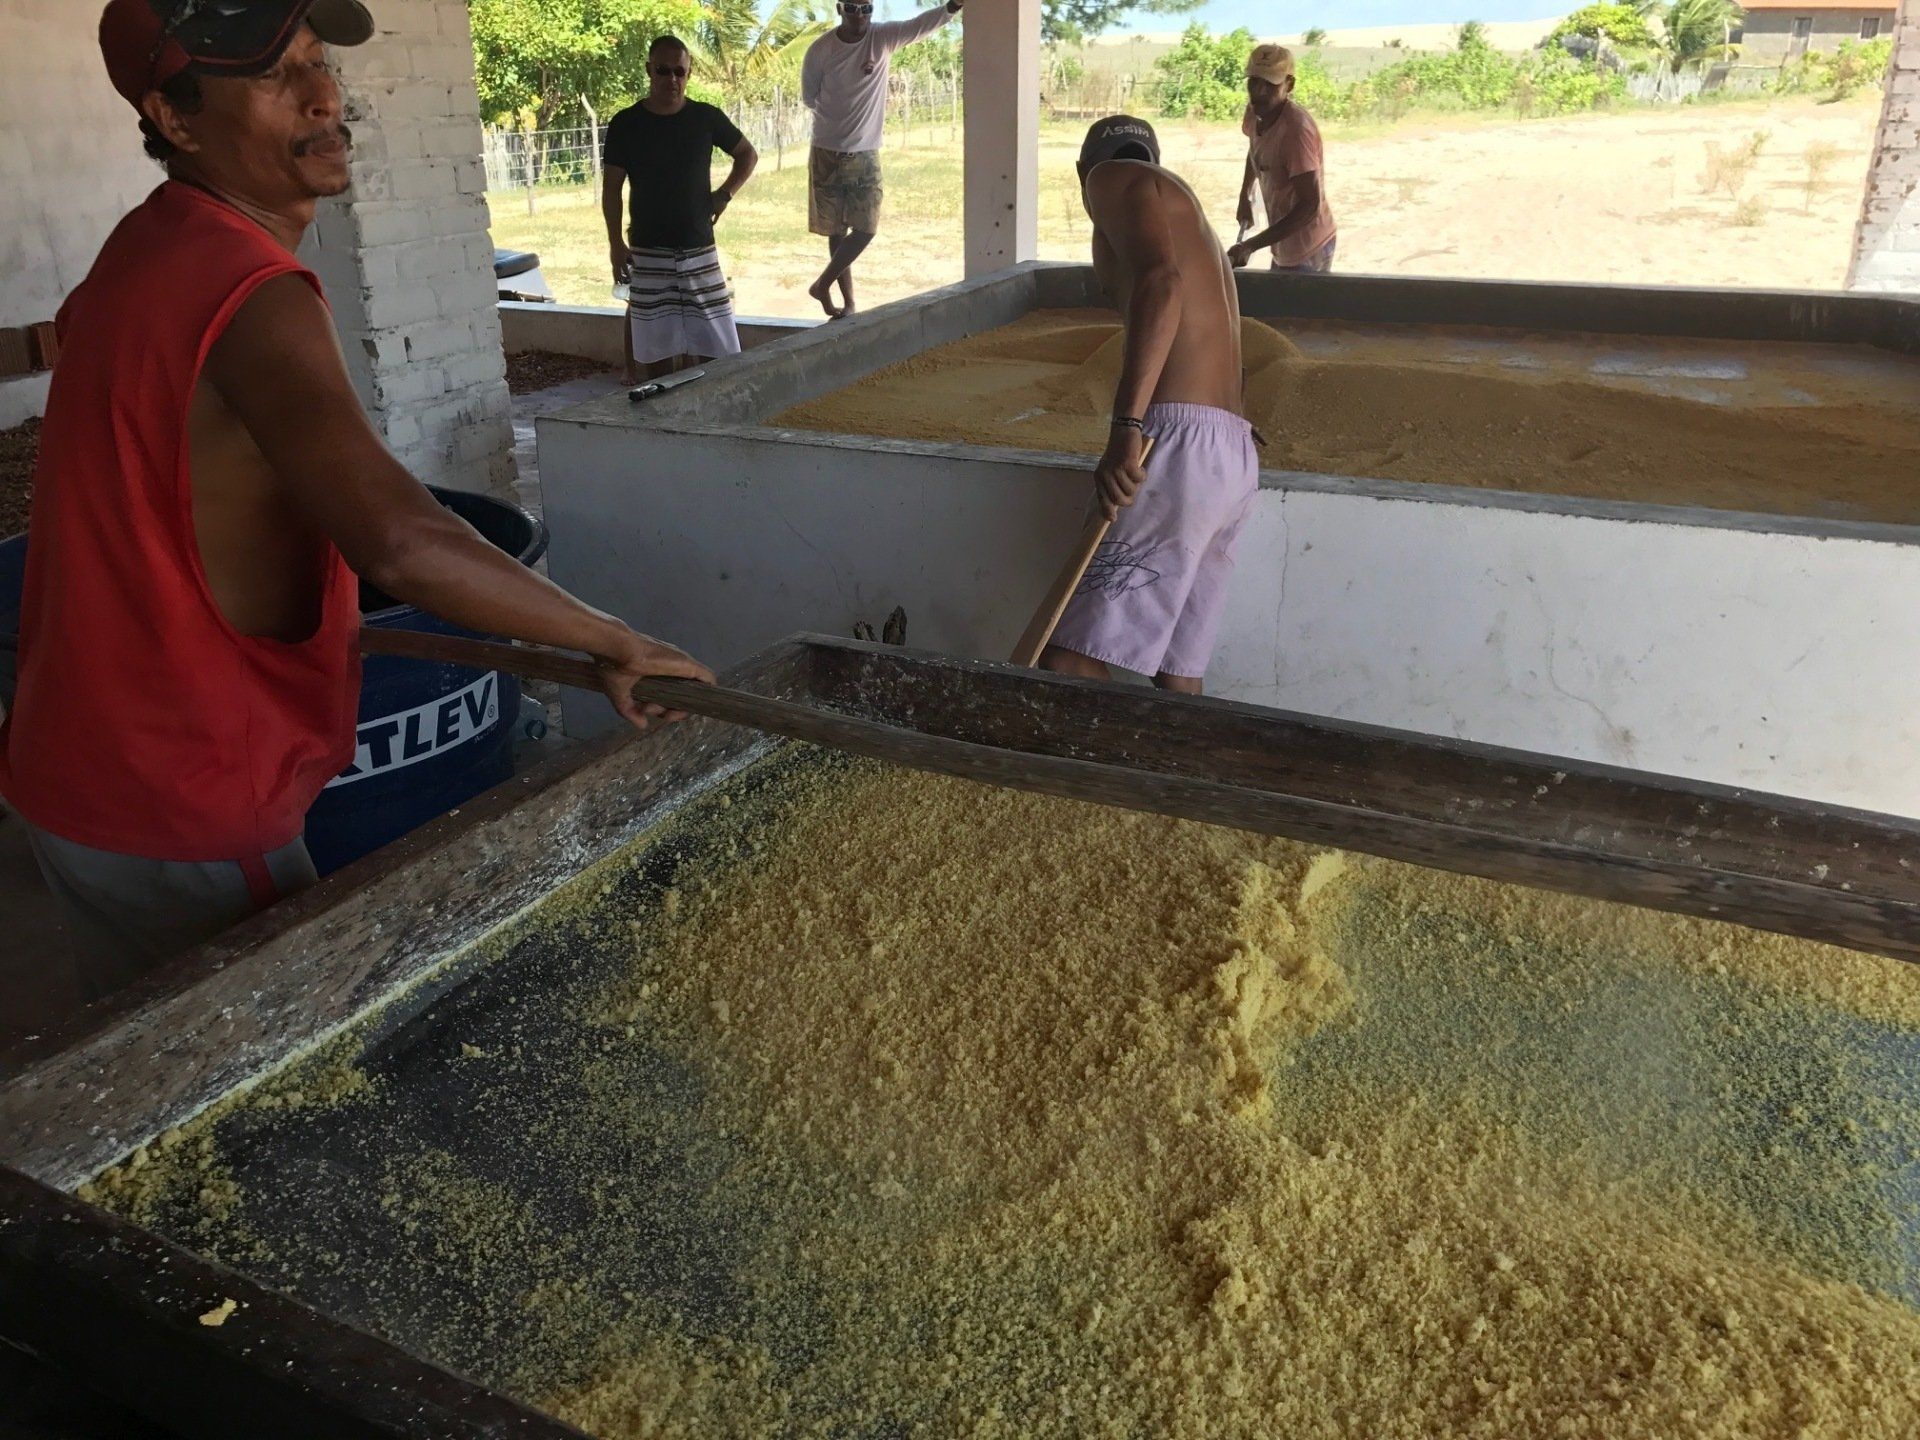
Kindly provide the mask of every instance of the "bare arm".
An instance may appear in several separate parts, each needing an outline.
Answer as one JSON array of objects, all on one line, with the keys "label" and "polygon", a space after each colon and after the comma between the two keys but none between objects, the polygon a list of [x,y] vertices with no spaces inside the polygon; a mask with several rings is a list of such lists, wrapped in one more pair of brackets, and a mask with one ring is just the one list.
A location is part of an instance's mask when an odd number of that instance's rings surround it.
[{"label": "bare arm", "polygon": [[[1180,328],[1184,298],[1173,234],[1159,192],[1160,181],[1149,167],[1121,162],[1095,167],[1086,184],[1086,202],[1097,233],[1096,252],[1103,241],[1126,287],[1125,342],[1121,374],[1115,395],[1113,416],[1138,419],[1151,401]],[[1096,485],[1110,516],[1131,502],[1144,478],[1144,438],[1138,428],[1116,425],[1096,473]]]},{"label": "bare arm", "polygon": [[631,685],[651,674],[711,679],[711,673],[675,648],[636,633],[617,619],[584,604],[482,539],[471,527],[438,504],[388,450],[370,425],[352,389],[327,308],[302,277],[288,275],[266,282],[246,301],[210,352],[204,374],[247,429],[299,513],[335,544],[356,572],[390,595],[471,629],[590,653],[601,667],[607,692],[623,715],[640,726],[660,708],[635,705]]},{"label": "bare arm", "polygon": [[1286,214],[1274,221],[1269,227],[1235,246],[1233,260],[1236,265],[1244,264],[1251,254],[1279,243],[1311,225],[1318,213],[1322,199],[1318,172],[1308,171],[1292,178],[1293,205]]},{"label": "bare arm", "polygon": [[1243,177],[1236,212],[1236,222],[1243,232],[1251,227],[1253,220],[1252,195],[1257,176],[1252,157],[1250,152],[1244,164]]},{"label": "bare arm", "polygon": [[726,206],[744,187],[754,172],[758,161],[757,151],[744,135],[731,152],[732,166],[726,179],[716,193],[713,213],[715,219]]},{"label": "bare arm", "polygon": [[625,282],[630,256],[626,241],[623,190],[627,177],[624,169],[606,163],[603,167],[602,207],[608,235],[610,260],[615,284]]}]

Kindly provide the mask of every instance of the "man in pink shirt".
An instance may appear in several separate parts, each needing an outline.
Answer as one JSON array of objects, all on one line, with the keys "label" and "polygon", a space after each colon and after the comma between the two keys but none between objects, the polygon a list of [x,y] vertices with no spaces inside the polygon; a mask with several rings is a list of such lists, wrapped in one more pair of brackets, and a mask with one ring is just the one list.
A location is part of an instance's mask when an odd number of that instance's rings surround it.
[{"label": "man in pink shirt", "polygon": [[1255,47],[1246,66],[1249,105],[1241,126],[1250,143],[1237,215],[1243,237],[1253,224],[1252,187],[1258,178],[1268,223],[1267,228],[1238,242],[1227,252],[1234,267],[1244,267],[1256,251],[1271,247],[1273,270],[1325,273],[1331,269],[1337,242],[1335,223],[1325,195],[1323,145],[1318,127],[1310,114],[1291,98],[1296,84],[1292,52],[1274,43]]}]

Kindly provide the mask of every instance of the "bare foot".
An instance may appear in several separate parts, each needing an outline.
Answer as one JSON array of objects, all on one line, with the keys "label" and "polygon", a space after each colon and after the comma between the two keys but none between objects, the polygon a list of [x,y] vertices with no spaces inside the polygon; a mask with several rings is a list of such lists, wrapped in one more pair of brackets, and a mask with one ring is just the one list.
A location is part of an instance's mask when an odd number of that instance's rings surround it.
[{"label": "bare foot", "polygon": [[817,281],[808,288],[808,292],[822,307],[828,319],[838,319],[846,312],[835,307],[829,298],[831,286],[826,281]]}]

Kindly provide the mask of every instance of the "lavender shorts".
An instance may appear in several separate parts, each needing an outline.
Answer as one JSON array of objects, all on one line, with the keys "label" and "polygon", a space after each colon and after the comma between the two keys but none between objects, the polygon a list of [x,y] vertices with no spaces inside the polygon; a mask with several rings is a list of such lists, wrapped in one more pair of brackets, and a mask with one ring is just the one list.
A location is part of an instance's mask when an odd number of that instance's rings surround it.
[{"label": "lavender shorts", "polygon": [[1064,613],[1051,642],[1064,649],[1139,673],[1203,678],[1212,655],[1224,609],[1235,545],[1258,487],[1258,461],[1248,421],[1225,410],[1192,404],[1155,404],[1142,416],[1145,432],[1157,442],[1148,462],[1146,480],[1131,506],[1121,511]]}]

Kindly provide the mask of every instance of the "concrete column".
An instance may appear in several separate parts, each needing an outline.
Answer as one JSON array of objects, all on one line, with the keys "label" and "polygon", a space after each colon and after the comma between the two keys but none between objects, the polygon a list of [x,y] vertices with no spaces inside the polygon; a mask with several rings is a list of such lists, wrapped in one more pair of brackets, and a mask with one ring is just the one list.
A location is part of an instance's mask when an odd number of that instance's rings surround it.
[{"label": "concrete column", "polygon": [[514,475],[511,418],[497,310],[468,8],[464,0],[381,0],[372,6],[379,32],[367,45],[335,52],[354,140],[353,185],[347,194],[323,205],[301,254],[326,285],[355,385],[390,447],[422,481],[510,497]]},{"label": "concrete column", "polygon": [[1849,289],[1920,293],[1920,0],[1902,0],[1896,19],[1894,52],[1848,280]]},{"label": "concrete column", "polygon": [[964,247],[966,277],[972,278],[1036,258],[1037,249],[1037,163],[1041,0],[972,0],[965,12],[963,83],[965,92]]}]

